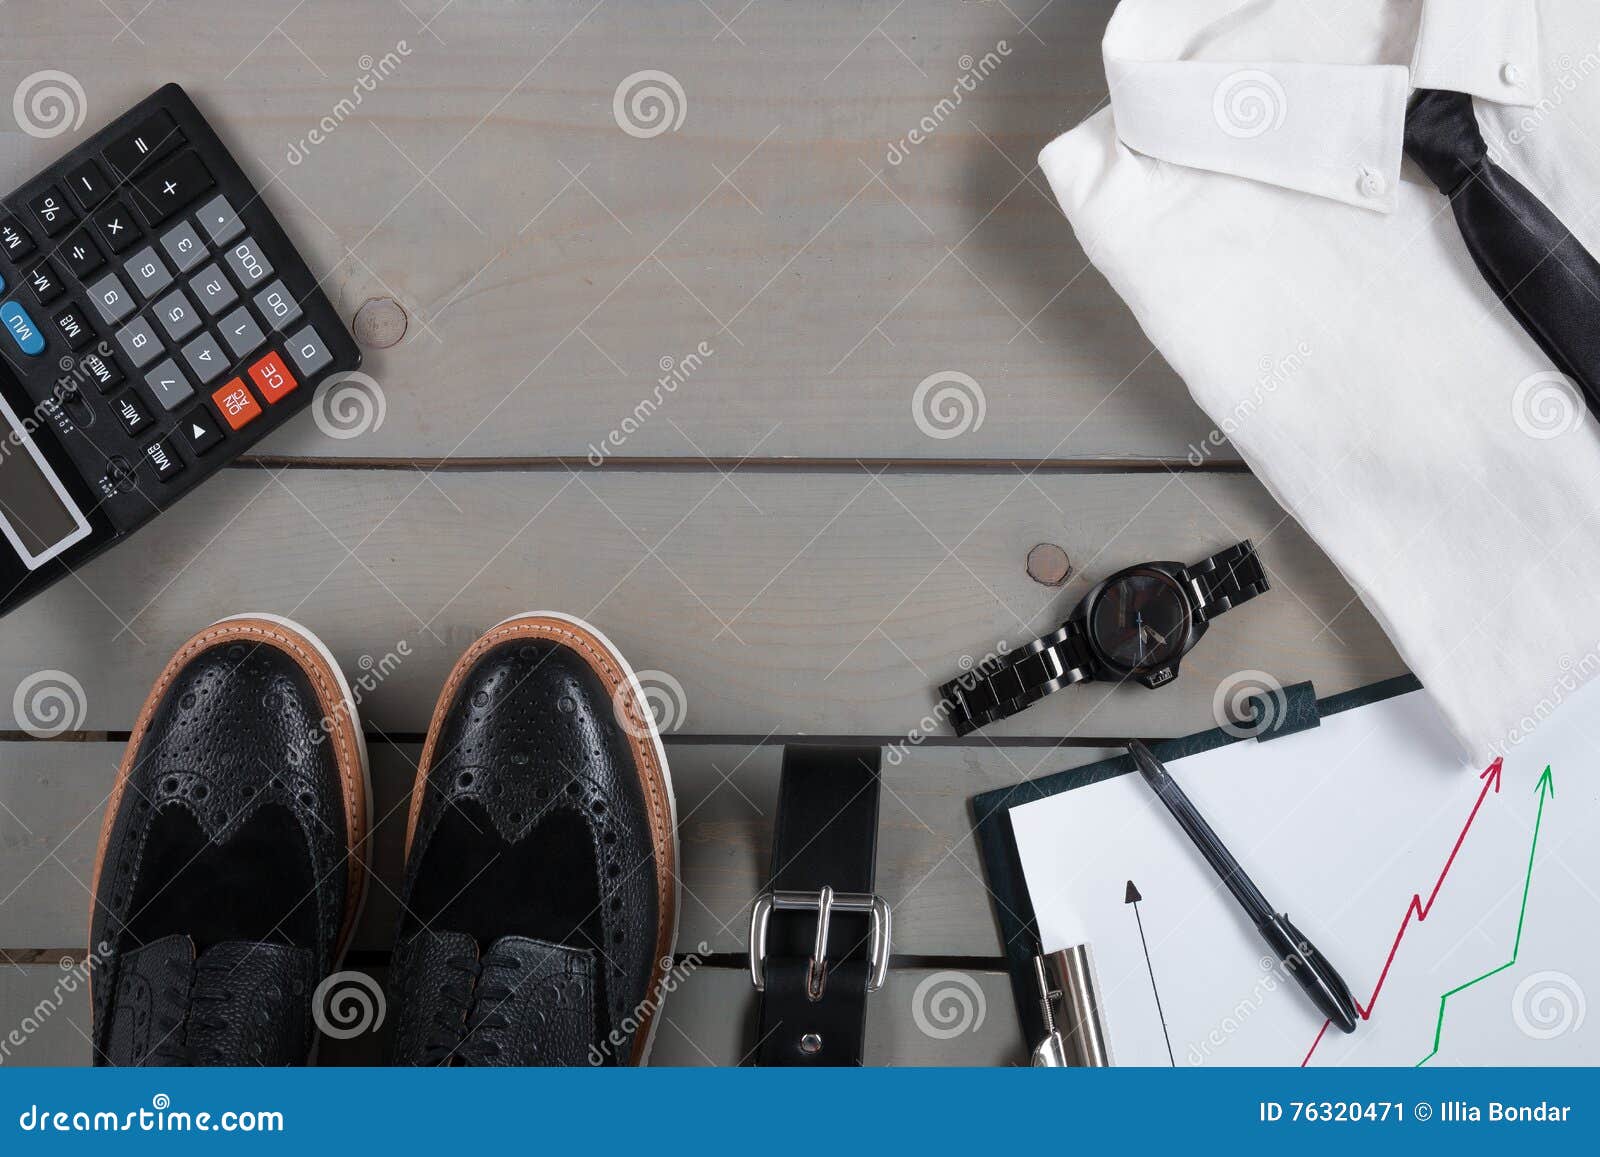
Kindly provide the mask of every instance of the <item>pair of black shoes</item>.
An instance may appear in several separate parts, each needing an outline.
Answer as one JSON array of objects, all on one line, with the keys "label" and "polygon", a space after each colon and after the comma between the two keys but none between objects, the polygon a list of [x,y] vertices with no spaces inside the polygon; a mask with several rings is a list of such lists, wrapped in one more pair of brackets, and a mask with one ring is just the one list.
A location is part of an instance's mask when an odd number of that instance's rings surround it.
[{"label": "pair of black shoes", "polygon": [[[411,797],[400,923],[388,980],[393,1062],[400,1064],[641,1064],[647,1058],[677,928],[677,858],[674,803],[664,752],[637,679],[622,657],[594,627],[563,615],[528,614],[504,621],[477,640],[454,666],[437,703]],[[111,1065],[306,1064],[316,1045],[318,987],[335,975],[355,928],[368,881],[369,785],[365,744],[350,689],[328,650],[305,629],[275,616],[253,615],[220,621],[185,643],[163,671],[139,715],[109,799],[96,866],[91,934],[94,1060]]]}]

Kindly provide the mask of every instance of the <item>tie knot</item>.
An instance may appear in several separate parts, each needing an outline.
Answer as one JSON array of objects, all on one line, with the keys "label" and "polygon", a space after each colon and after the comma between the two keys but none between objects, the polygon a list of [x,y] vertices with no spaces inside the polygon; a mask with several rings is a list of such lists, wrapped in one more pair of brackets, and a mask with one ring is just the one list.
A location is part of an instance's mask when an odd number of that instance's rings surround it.
[{"label": "tie knot", "polygon": [[1487,155],[1487,147],[1476,119],[1470,94],[1439,90],[1418,90],[1413,96],[1406,115],[1405,150],[1445,195],[1453,195],[1476,171]]}]

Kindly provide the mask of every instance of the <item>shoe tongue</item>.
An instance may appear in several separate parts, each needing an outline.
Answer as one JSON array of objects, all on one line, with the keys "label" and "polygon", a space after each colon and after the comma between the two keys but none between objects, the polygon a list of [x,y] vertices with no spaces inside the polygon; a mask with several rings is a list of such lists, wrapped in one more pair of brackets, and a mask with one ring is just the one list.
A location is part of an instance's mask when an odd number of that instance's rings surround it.
[{"label": "shoe tongue", "polygon": [[196,956],[192,939],[177,933],[122,954],[118,963],[106,1060],[112,1065],[285,1065],[306,1063],[311,1041],[312,956],[308,951],[281,944],[233,941],[213,945]]},{"label": "shoe tongue", "polygon": [[401,952],[398,999],[403,1010],[396,1029],[396,1060],[409,1064],[459,1064],[495,1066],[610,1064],[604,1041],[595,1041],[596,966],[593,951],[522,936],[499,937],[480,952],[476,939],[461,933],[420,931]]}]

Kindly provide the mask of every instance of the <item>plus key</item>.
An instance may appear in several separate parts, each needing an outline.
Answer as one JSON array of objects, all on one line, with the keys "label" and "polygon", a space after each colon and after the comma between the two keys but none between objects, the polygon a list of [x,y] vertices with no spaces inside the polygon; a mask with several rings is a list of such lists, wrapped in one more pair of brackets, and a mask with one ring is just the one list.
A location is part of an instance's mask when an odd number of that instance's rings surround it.
[{"label": "plus key", "polygon": [[153,226],[167,219],[191,203],[202,193],[213,187],[215,181],[196,153],[184,150],[157,166],[152,172],[136,181],[134,202],[147,224]]}]

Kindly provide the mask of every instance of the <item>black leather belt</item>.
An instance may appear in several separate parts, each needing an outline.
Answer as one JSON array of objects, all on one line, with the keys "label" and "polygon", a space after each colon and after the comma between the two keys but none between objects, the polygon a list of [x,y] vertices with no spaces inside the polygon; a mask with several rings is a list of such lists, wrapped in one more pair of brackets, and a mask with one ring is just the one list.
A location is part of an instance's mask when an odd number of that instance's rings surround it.
[{"label": "black leather belt", "polygon": [[891,915],[887,904],[874,893],[881,749],[799,746],[784,749],[768,891],[756,898],[750,924],[750,964],[753,983],[761,993],[755,1063],[761,1066],[843,1066],[863,1064],[867,995],[883,984],[890,959]]}]

